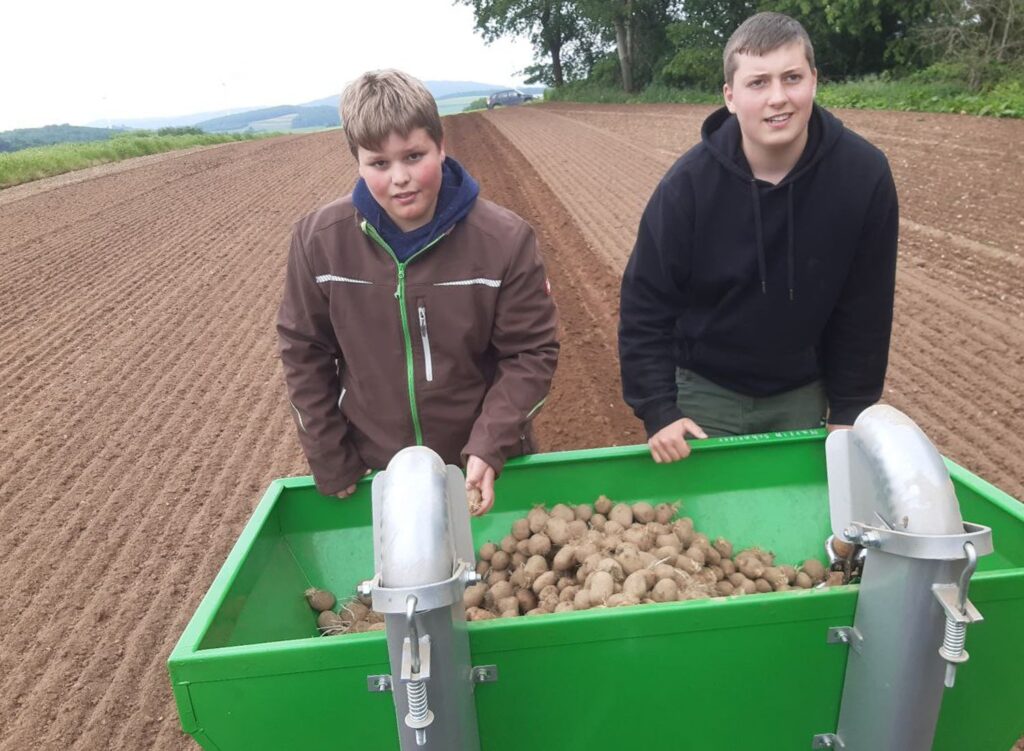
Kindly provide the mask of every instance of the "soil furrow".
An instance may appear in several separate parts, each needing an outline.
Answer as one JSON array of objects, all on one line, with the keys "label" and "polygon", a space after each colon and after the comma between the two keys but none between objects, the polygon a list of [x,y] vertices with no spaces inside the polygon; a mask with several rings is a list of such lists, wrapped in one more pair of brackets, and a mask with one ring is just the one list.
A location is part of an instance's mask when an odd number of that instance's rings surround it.
[{"label": "soil furrow", "polygon": [[[0,192],[0,401],[0,578],[8,584],[0,615],[0,751],[40,748],[185,750],[197,747],[180,729],[165,667],[167,656],[271,478],[307,472],[286,403],[273,330],[290,224],[300,215],[350,190],[357,173],[337,130],[148,158]],[[910,414],[948,456],[1016,496],[1024,495],[1024,253],[1019,205],[1024,204],[1024,177],[1015,145],[1024,139],[1024,123],[975,118],[845,111],[839,117],[885,149],[894,167],[904,218],[893,343],[885,400]],[[648,195],[677,156],[696,141],[709,107],[556,104],[447,119],[448,150],[481,182],[484,195],[523,215],[537,231],[562,321],[563,349],[551,396],[536,423],[544,450],[644,442],[643,428],[621,401],[616,344],[619,278]]]}]

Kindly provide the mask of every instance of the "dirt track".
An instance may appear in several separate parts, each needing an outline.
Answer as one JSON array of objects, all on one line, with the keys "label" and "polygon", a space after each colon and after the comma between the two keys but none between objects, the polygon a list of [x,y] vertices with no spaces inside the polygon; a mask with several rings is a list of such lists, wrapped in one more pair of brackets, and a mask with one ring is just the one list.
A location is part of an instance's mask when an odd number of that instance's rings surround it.
[{"label": "dirt track", "polygon": [[[103,172],[87,180],[0,196],[0,579],[0,749],[195,749],[179,727],[164,668],[166,657],[269,480],[306,471],[285,405],[272,328],[290,222],[350,188],[356,174],[339,132],[230,145]],[[887,151],[896,174],[903,214],[895,335],[885,400],[913,416],[945,453],[1018,498],[1024,496],[1024,187],[1019,144],[1024,141],[1024,122],[915,114],[847,112],[840,117]],[[539,231],[564,325],[564,349],[554,392],[537,425],[546,449],[641,442],[642,430],[619,399],[615,342],[618,280],[646,197],[675,156],[695,141],[705,109],[668,106],[630,108],[564,105],[524,108],[448,119],[449,150],[481,180],[485,194],[527,217]]]}]

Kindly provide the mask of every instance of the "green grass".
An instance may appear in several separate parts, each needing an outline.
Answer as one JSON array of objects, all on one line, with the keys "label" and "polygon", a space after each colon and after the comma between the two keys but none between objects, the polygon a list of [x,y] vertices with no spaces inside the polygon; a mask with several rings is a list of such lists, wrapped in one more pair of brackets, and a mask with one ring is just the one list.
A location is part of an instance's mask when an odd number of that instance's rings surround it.
[{"label": "green grass", "polygon": [[639,93],[629,94],[618,88],[585,82],[571,82],[559,88],[550,88],[545,91],[544,101],[563,101],[605,103],[667,103],[712,104],[721,102],[721,94],[695,90],[678,89],[662,85],[651,85]]},{"label": "green grass", "polygon": [[[128,134],[103,141],[59,144],[51,146],[30,148],[10,153],[0,153],[0,189],[58,174],[134,157],[200,146],[252,139],[252,134],[216,134],[160,136],[146,132]],[[263,137],[269,134],[259,134]]]},{"label": "green grass", "polygon": [[[955,81],[937,81],[883,80],[874,76],[860,80],[819,85],[816,100],[824,106],[832,108],[854,108],[935,112],[947,112],[1000,117],[1024,118],[1024,81],[1015,78],[1005,79],[983,92],[971,93],[963,83]],[[544,100],[607,103],[663,103],[722,104],[721,93],[678,89],[662,85],[653,85],[639,93],[628,94],[616,88],[583,82],[575,82],[558,89],[548,89]]]},{"label": "green grass", "polygon": [[884,80],[873,77],[842,83],[828,84],[818,87],[817,101],[829,108],[853,108],[952,113],[1015,118],[1024,117],[1024,82],[1013,79],[1001,81],[986,91],[972,93],[960,82],[914,82],[903,80]]}]

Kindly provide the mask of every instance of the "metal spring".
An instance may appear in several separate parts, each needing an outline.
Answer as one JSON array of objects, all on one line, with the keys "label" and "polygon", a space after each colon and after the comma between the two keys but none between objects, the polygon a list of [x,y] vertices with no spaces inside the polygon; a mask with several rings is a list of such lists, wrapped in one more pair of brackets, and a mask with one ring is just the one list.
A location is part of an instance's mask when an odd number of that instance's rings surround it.
[{"label": "metal spring", "polygon": [[407,685],[407,693],[410,719],[415,722],[420,722],[427,718],[428,712],[428,705],[426,684],[422,681],[410,681]]},{"label": "metal spring", "polygon": [[950,658],[955,658],[963,655],[966,632],[966,623],[957,622],[947,617],[943,645],[941,651],[943,657]]}]

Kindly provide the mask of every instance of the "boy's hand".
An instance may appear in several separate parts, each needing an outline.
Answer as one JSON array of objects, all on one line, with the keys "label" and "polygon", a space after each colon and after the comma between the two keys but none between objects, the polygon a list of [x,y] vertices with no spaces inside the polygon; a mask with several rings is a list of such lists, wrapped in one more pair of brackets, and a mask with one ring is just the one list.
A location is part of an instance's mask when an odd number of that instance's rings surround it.
[{"label": "boy's hand", "polygon": [[[354,483],[345,489],[336,493],[335,492],[335,497],[342,499],[346,498],[350,496],[355,492],[357,488],[357,484]],[[368,468],[364,471],[363,476],[371,475],[372,469]]]},{"label": "boy's hand", "polygon": [[688,418],[682,418],[662,428],[647,441],[653,458],[656,463],[669,463],[684,459],[689,456],[691,450],[685,439],[686,435],[689,434],[697,438],[708,438],[703,430],[692,420]]},{"label": "boy's hand", "polygon": [[494,492],[495,471],[490,465],[475,455],[470,455],[467,460],[466,467],[466,490],[471,491],[475,490],[480,492],[480,503],[471,509],[471,515],[480,516],[488,512],[493,506],[495,497]]},{"label": "boy's hand", "polygon": [[826,426],[828,434],[837,430],[848,429],[852,429],[853,425],[839,424],[832,424],[830,423]]}]

